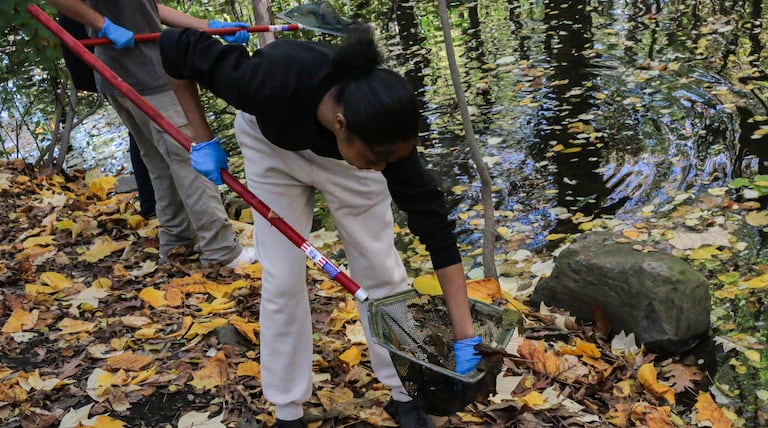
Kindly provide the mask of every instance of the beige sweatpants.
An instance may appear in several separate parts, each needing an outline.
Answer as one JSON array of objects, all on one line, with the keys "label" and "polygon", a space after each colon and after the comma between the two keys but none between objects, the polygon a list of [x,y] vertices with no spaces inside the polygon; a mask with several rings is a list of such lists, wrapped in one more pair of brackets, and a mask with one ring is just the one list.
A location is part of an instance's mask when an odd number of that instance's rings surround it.
[{"label": "beige sweatpants", "polygon": [[[271,144],[262,134],[254,117],[239,111],[235,121],[235,133],[244,158],[248,188],[302,235],[307,237],[312,225],[315,189],[320,190],[324,195],[344,245],[351,277],[374,299],[407,289],[407,274],[394,245],[393,220],[390,196],[382,173],[370,170],[360,170],[341,160],[321,157],[309,151],[288,151]],[[293,420],[302,417],[303,404],[312,396],[312,326],[306,279],[306,255],[258,214],[254,212],[254,238],[257,255],[264,268],[260,312],[260,333],[262,385],[265,397],[276,406],[278,419]],[[371,361],[377,378],[392,389],[393,398],[400,401],[410,401],[397,375],[387,351],[373,342],[369,332],[366,304],[358,304],[359,315],[366,334]]]},{"label": "beige sweatpants", "polygon": [[[135,136],[140,152],[149,172],[156,197],[156,214],[160,223],[159,239],[160,255],[167,255],[170,250],[178,246],[192,247],[198,243],[201,253],[201,262],[226,264],[238,256],[242,250],[227,216],[218,190],[215,185],[192,169],[188,152],[167,134],[137,107],[123,96],[109,95],[108,99],[123,123]],[[145,96],[146,100],[182,131],[186,131],[187,121],[173,92],[166,92]]]}]

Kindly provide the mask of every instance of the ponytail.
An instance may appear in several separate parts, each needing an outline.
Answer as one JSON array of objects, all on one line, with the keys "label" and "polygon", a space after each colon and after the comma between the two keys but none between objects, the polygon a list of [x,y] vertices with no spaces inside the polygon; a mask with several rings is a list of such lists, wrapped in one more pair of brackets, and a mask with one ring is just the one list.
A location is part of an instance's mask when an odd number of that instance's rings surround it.
[{"label": "ponytail", "polygon": [[359,78],[373,71],[383,63],[383,58],[376,44],[373,29],[370,25],[361,24],[357,24],[349,27],[345,32],[343,43],[337,49],[332,58],[332,67],[336,74],[351,79]]},{"label": "ponytail", "polygon": [[417,99],[412,88],[406,79],[394,71],[382,68],[383,58],[377,47],[372,27],[368,25],[355,25],[346,30],[344,42],[337,48],[332,58],[332,65],[335,75],[339,77],[340,82],[337,87],[336,100],[342,107],[347,127],[351,133],[357,136],[369,147],[395,145],[417,138],[419,114]]}]

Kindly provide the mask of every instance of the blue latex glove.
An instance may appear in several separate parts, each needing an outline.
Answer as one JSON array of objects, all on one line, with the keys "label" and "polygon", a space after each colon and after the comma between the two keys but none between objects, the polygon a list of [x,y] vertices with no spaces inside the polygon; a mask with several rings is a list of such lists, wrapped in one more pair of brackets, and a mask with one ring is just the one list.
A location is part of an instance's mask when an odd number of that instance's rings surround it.
[{"label": "blue latex glove", "polygon": [[[232,34],[220,35],[222,39],[229,43],[243,44],[248,42],[250,37],[249,33],[244,30]],[[227,28],[238,27],[247,28],[250,26],[246,23],[242,22],[234,22],[232,23],[215,20],[209,20],[209,29]]]},{"label": "blue latex glove", "polygon": [[474,347],[482,342],[482,336],[477,336],[454,342],[454,350],[456,363],[455,372],[462,375],[465,375],[474,369],[481,359],[481,355],[475,351]]},{"label": "blue latex glove", "polygon": [[191,163],[194,170],[204,176],[217,185],[223,184],[220,169],[228,170],[227,156],[220,143],[218,137],[214,137],[211,141],[193,144],[190,153]]},{"label": "blue latex glove", "polygon": [[104,23],[101,29],[98,33],[98,37],[105,37],[111,41],[116,49],[121,49],[133,47],[134,43],[134,33],[118,25],[113,23],[106,17],[104,17]]}]

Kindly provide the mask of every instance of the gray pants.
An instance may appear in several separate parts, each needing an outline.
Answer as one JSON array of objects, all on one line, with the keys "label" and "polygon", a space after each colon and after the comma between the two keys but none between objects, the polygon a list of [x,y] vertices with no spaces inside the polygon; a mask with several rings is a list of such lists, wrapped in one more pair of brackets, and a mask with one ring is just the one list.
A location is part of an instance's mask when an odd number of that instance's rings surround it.
[{"label": "gray pants", "polygon": [[[107,97],[123,123],[134,135],[142,157],[150,175],[156,197],[156,212],[160,225],[159,237],[160,255],[165,257],[171,249],[180,246],[192,247],[198,243],[201,253],[201,261],[205,263],[227,264],[237,257],[242,249],[238,243],[232,226],[227,217],[219,192],[215,185],[192,169],[188,152],[167,134],[137,107],[123,96],[109,95]],[[186,131],[187,121],[173,92],[168,91],[143,97],[149,102],[172,123],[182,130]]]},{"label": "gray pants", "polygon": [[[407,288],[407,274],[394,245],[394,226],[390,195],[382,173],[370,170],[360,170],[341,160],[321,157],[309,151],[288,151],[271,144],[262,134],[254,117],[239,111],[235,120],[235,133],[243,155],[248,186],[251,191],[304,236],[308,236],[312,225],[315,189],[320,190],[324,195],[344,245],[351,275],[371,298],[383,297]],[[264,396],[276,406],[277,417],[285,421],[302,417],[303,405],[312,395],[312,324],[306,284],[306,256],[258,214],[254,212],[254,238],[257,255],[263,268],[260,320],[261,371]],[[369,329],[366,304],[358,304],[358,312],[366,334],[371,361],[378,380],[392,388],[392,397],[400,401],[410,400],[397,375],[387,351],[372,342]]]}]

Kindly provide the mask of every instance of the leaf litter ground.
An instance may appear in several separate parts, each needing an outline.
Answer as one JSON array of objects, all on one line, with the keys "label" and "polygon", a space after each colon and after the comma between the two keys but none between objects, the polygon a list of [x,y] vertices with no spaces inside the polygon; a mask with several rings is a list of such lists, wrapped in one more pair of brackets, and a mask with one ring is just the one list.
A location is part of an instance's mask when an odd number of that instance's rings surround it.
[{"label": "leaf litter ground", "polygon": [[[202,267],[194,256],[175,254],[170,265],[157,266],[157,224],[137,216],[131,194],[113,194],[114,178],[78,175],[66,180],[60,176],[38,177],[20,161],[0,165],[0,203],[7,219],[0,227],[0,326],[0,425],[11,427],[160,426],[257,427],[274,423],[273,407],[263,399],[260,387],[258,329],[260,265],[233,270]],[[434,419],[439,426],[585,426],[712,427],[744,426],[743,407],[716,390],[702,368],[682,357],[661,359],[637,347],[631,335],[620,334],[609,338],[598,326],[584,325],[554,308],[529,308],[520,302],[550,256],[520,256],[520,251],[509,247],[510,262],[501,266],[504,275],[519,281],[472,280],[469,291],[472,297],[516,310],[522,314],[520,326],[505,349],[491,352],[503,371],[493,381],[495,392],[452,416]],[[310,267],[312,317],[315,330],[314,393],[305,410],[311,426],[394,426],[382,408],[389,391],[373,377],[355,304],[345,291]],[[738,353],[733,362],[745,372],[759,363],[765,344],[756,336],[720,329],[721,344]],[[419,275],[425,259],[423,248],[415,241],[405,252],[406,261]],[[657,230],[644,224],[622,230],[625,235],[654,237]],[[732,296],[743,294],[738,275],[720,287]],[[413,283],[422,291],[434,290],[434,275],[424,274]],[[338,241],[329,234],[315,236],[331,251],[342,254]],[[234,221],[246,242],[250,231],[247,222]],[[765,402],[759,402],[753,416],[765,422]],[[450,335],[443,327],[435,327],[433,338]],[[749,291],[764,290],[768,280],[753,284]],[[706,242],[688,250],[686,257],[706,246]],[[610,226],[590,221],[592,229]],[[718,258],[711,250],[703,260]],[[447,353],[443,364],[453,365]]]}]

